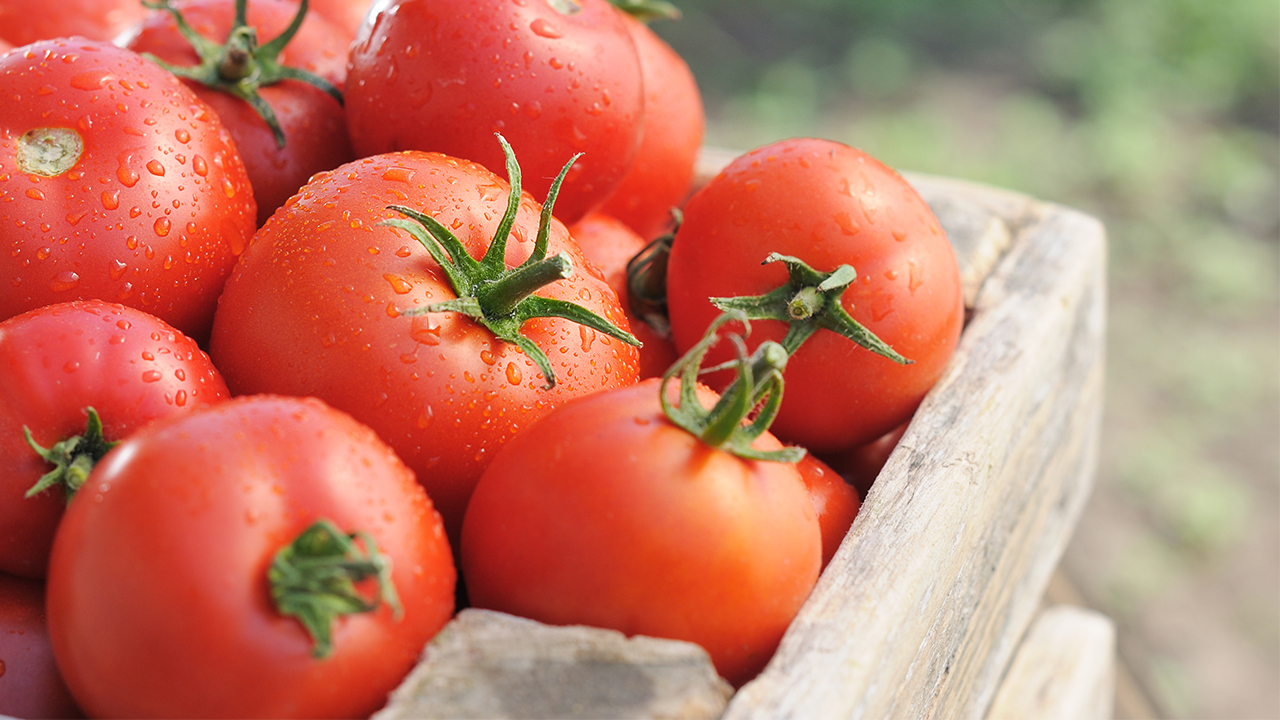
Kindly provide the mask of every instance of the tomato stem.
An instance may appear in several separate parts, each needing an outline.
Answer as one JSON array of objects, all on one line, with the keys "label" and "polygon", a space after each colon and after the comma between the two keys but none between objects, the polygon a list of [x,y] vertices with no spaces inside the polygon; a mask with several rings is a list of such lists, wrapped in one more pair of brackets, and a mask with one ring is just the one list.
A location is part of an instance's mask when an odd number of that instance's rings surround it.
[{"label": "tomato stem", "polygon": [[23,432],[28,445],[45,461],[55,466],[45,474],[24,494],[27,499],[55,486],[61,486],[68,503],[82,485],[97,462],[120,441],[107,441],[104,437],[101,419],[94,407],[86,407],[85,412],[88,416],[85,433],[61,440],[49,448],[44,448],[35,441],[29,428],[24,425]]},{"label": "tomato stem", "polygon": [[145,7],[170,13],[179,31],[190,44],[201,62],[194,66],[175,66],[149,53],[143,55],[177,76],[232,95],[249,103],[269,127],[279,148],[286,146],[285,135],[273,110],[259,93],[260,88],[288,80],[296,80],[310,84],[326,92],[342,105],[343,99],[341,91],[328,81],[308,71],[279,64],[279,55],[298,31],[308,10],[308,0],[301,0],[298,11],[285,31],[266,44],[259,46],[256,29],[248,25],[246,19],[247,0],[236,0],[234,25],[226,41],[220,44],[201,36],[187,22],[180,11],[171,4],[172,0],[142,1]]},{"label": "tomato stem", "polygon": [[400,311],[401,315],[414,316],[438,312],[456,312],[466,315],[491,331],[499,339],[516,345],[536,363],[547,382],[543,389],[553,389],[556,380],[550,361],[542,350],[520,332],[525,322],[537,317],[560,317],[588,327],[638,347],[641,343],[630,333],[617,327],[605,318],[575,303],[534,295],[535,291],[553,282],[571,277],[574,270],[570,257],[562,252],[547,258],[552,209],[563,180],[578,155],[568,161],[552,184],[540,215],[539,227],[532,253],[526,261],[516,268],[506,268],[506,246],[520,206],[520,169],[509,143],[498,133],[497,138],[503,148],[510,185],[506,209],[494,237],[483,258],[475,260],[452,232],[433,217],[404,206],[387,206],[405,217],[385,220],[379,224],[401,229],[409,233],[423,245],[443,270],[458,298]]},{"label": "tomato stem", "polygon": [[[795,463],[805,455],[804,448],[790,447],[771,451],[757,450],[751,444],[770,427],[780,408],[784,387],[783,374],[789,356],[781,344],[765,341],[749,356],[742,336],[735,333],[724,335],[736,346],[737,360],[705,371],[736,367],[737,375],[710,410],[698,401],[696,389],[703,359],[711,347],[722,338],[720,328],[728,322],[742,322],[745,333],[750,331],[749,319],[742,312],[734,310],[720,314],[701,339],[664,374],[660,387],[660,402],[667,417],[675,424],[701,439],[705,444],[747,459]],[[668,382],[680,374],[679,405],[672,405],[667,389]],[[749,423],[745,422],[754,412],[755,418]]]},{"label": "tomato stem", "polygon": [[[297,617],[313,640],[313,656],[321,660],[332,653],[332,622],[339,616],[373,611],[383,602],[390,606],[397,621],[403,616],[403,609],[391,577],[391,559],[379,552],[372,537],[365,532],[343,533],[331,520],[320,518],[277,552],[267,573],[272,597],[281,615]],[[370,578],[377,578],[377,591],[371,599],[361,596],[354,584]],[[354,541],[358,539],[366,546],[363,551]]]},{"label": "tomato stem", "polygon": [[820,329],[830,330],[873,352],[900,364],[912,363],[851,317],[840,302],[842,293],[858,276],[850,265],[842,265],[830,273],[819,272],[798,258],[772,252],[762,263],[782,262],[788,270],[788,281],[772,291],[756,296],[709,298],[713,305],[723,311],[737,310],[751,320],[776,320],[787,323],[789,328],[781,344],[789,354],[794,354],[805,341]]},{"label": "tomato stem", "polygon": [[683,213],[674,207],[671,212],[674,222],[672,230],[650,242],[628,261],[626,269],[628,303],[632,314],[651,327],[662,337],[671,337],[666,292],[666,277],[668,261],[675,235],[683,221]]},{"label": "tomato stem", "polygon": [[618,9],[645,23],[658,19],[677,20],[681,18],[681,11],[673,4],[664,0],[611,0],[612,4]]}]

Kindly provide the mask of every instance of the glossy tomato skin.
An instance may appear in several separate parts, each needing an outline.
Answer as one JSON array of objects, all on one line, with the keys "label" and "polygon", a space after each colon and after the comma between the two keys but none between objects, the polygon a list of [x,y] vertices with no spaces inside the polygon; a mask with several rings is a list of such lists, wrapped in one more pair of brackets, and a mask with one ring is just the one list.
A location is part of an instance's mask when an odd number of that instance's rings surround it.
[{"label": "glossy tomato skin", "polygon": [[570,233],[588,259],[599,269],[610,286],[618,296],[632,332],[643,344],[639,349],[639,378],[661,377],[678,358],[671,338],[660,333],[635,316],[629,305],[627,283],[627,263],[648,244],[643,238],[620,220],[600,212],[593,212],[571,227]]},{"label": "glossy tomato skin", "polygon": [[807,453],[796,465],[805,486],[818,519],[822,542],[822,569],[826,568],[848,532],[861,507],[861,500],[857,490],[828,465],[811,453]]},{"label": "glossy tomato skin", "polygon": [[102,420],[104,437],[109,441],[120,440],[154,420],[225,400],[231,396],[219,373],[196,343],[162,321],[137,309],[90,299],[48,306],[0,322],[0,445],[0,571],[31,577],[44,577],[54,533],[67,501],[62,489],[49,489],[28,499],[23,496],[51,468],[26,442],[22,427],[29,428],[35,441],[45,448],[86,431],[86,407],[94,407]]},{"label": "glossy tomato skin", "polygon": [[[520,429],[571,397],[636,382],[636,348],[563,319],[533,319],[522,330],[550,357],[558,382],[553,390],[542,389],[546,380],[528,357],[470,319],[452,312],[406,317],[400,311],[456,297],[439,266],[420,243],[404,231],[378,224],[399,215],[385,207],[397,203],[430,214],[453,231],[476,259],[486,250],[506,206],[508,184],[478,165],[434,153],[408,152],[365,158],[316,177],[260,230],[227,284],[215,320],[210,352],[234,394],[268,392],[319,397],[375,429],[418,475],[455,539],[471,489],[494,452]],[[612,290],[557,221],[550,224],[550,254],[567,251],[576,270],[574,277],[547,285],[537,294],[573,301],[625,328],[627,322]],[[507,249],[507,266],[516,266],[530,255],[537,233],[539,207],[525,195]]]},{"label": "glossy tomato skin", "polygon": [[44,598],[45,587],[42,581],[18,577],[0,573],[0,661],[4,670],[0,675],[0,715],[18,718],[76,718],[83,717],[65,685],[56,664],[47,629]]},{"label": "glossy tomato skin", "polygon": [[[69,688],[89,716],[99,717],[365,717],[379,708],[417,659],[424,645],[452,615],[455,574],[438,516],[412,474],[371,431],[317,400],[263,396],[237,399],[147,427],[106,456],[70,505],[55,542],[48,583],[48,616],[54,651]],[[392,577],[404,611],[399,621],[384,602],[373,611],[340,617],[333,623],[333,651],[326,659],[313,658],[311,640],[299,620],[277,613],[270,595],[266,571],[277,551],[319,518],[328,518],[344,532],[366,531],[392,563]]]},{"label": "glossy tomato skin", "polygon": [[693,74],[681,56],[644,23],[627,16],[627,23],[640,58],[645,90],[645,124],[636,160],[619,186],[599,210],[620,220],[649,241],[669,231],[672,225],[671,209],[682,205],[690,191],[695,166],[705,131],[705,116],[700,92]]},{"label": "glossy tomato skin", "polygon": [[525,187],[542,202],[553,179],[574,153],[585,153],[570,170],[555,206],[556,217],[571,225],[613,192],[635,159],[644,120],[643,86],[639,60],[624,17],[605,0],[581,0],[579,11],[562,15],[545,0],[514,3],[510,0],[391,0],[360,31],[352,47],[345,98],[349,130],[358,156],[405,149],[436,151],[475,161],[504,176],[504,158],[492,135],[499,131],[509,140],[523,168]]},{"label": "glossy tomato skin", "polygon": [[[827,140],[793,139],[763,147],[739,157],[689,201],[669,259],[667,282],[670,317],[677,350],[683,351],[696,342],[719,312],[707,298],[762,295],[786,283],[787,273],[781,263],[761,264],[771,252],[798,257],[819,271],[829,272],[846,263],[857,271],[857,276],[840,300],[851,316],[914,364],[901,366],[824,329],[816,332],[787,363],[784,402],[771,430],[780,438],[820,452],[834,452],[872,441],[907,420],[943,371],[957,343],[964,317],[958,265],[946,237],[926,203],[897,173],[861,151]],[[753,321],[748,346],[783,338],[787,327],[779,321]],[[706,358],[709,365],[729,359],[723,343]]]},{"label": "glossy tomato skin", "polygon": [[17,47],[41,40],[77,36],[109,43],[141,19],[147,10],[140,3],[129,0],[61,0],[55,4],[37,0],[0,0],[0,37]]},{"label": "glossy tomato skin", "polygon": [[[566,404],[511,440],[496,457],[477,487],[462,530],[461,561],[472,604],[553,624],[584,624],[623,632],[692,641],[707,649],[719,674],[739,686],[761,670],[818,578],[822,545],[813,506],[793,465],[745,460],[709,447],[665,418],[658,402],[659,379],[650,379],[630,388],[600,393]],[[766,433],[756,447],[773,450],[781,445]],[[703,388],[700,396],[708,408],[716,396]]]},{"label": "glossy tomato skin", "polygon": [[[354,159],[341,103],[324,91],[302,81],[288,80],[259,89],[261,97],[271,106],[286,136],[286,146],[279,147],[268,125],[248,103],[225,92],[194,82],[187,83],[217,114],[231,134],[245,165],[257,204],[257,226],[261,224],[316,172],[331,169]],[[310,11],[278,59],[281,64],[309,71],[341,88],[346,74],[347,46],[350,38],[319,15]],[[147,52],[176,66],[194,66],[200,61],[189,42],[179,33],[171,13],[153,10],[125,46],[138,53]],[[234,22],[235,0],[191,0],[173,3],[193,29],[210,40],[224,43]],[[288,0],[255,0],[247,5],[246,22],[257,30],[260,45],[284,33],[299,9],[297,4]]]},{"label": "glossy tomato skin", "polygon": [[[95,297],[136,307],[157,316],[197,340],[206,338],[217,297],[236,257],[253,234],[256,205],[242,163],[229,134],[208,107],[171,74],[134,53],[107,44],[74,39],[39,42],[0,57],[0,76],[13,99],[0,106],[0,201],[4,202],[6,221],[0,228],[0,274],[6,281],[0,296],[0,319],[48,304]],[[49,127],[65,139],[77,136],[84,147],[73,165],[46,177],[24,169],[24,134]]]}]

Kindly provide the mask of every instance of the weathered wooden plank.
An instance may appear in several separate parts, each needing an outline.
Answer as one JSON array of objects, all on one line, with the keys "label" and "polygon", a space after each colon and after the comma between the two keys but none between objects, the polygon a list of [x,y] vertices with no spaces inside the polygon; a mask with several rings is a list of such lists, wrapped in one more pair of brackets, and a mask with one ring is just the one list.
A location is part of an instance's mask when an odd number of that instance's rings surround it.
[{"label": "weathered wooden plank", "polygon": [[1093,483],[1101,412],[1105,313],[1105,238],[1097,220],[1062,207],[1021,202],[999,192],[989,207],[1002,207],[1013,237],[1008,250],[975,298],[973,315],[947,373],[927,398],[867,498],[858,520],[765,672],[733,697],[725,718],[898,717],[982,718],[987,712],[1000,679],[1075,526]]},{"label": "weathered wooden plank", "polygon": [[1116,674],[1116,627],[1109,618],[1095,611],[1067,605],[1057,605],[1040,612],[1020,645],[993,701],[987,720],[1109,720],[1113,717]]}]

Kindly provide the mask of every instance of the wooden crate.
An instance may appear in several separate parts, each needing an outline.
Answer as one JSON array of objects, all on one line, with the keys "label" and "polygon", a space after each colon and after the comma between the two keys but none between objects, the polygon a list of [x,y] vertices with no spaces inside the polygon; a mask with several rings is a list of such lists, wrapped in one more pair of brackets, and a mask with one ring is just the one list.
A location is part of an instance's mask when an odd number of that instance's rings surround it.
[{"label": "wooden crate", "polygon": [[[1076,211],[1003,190],[945,178],[909,174],[908,179],[933,208],[956,249],[962,271],[968,320],[956,353],[942,379],[924,401],[867,497],[851,530],[764,672],[730,698],[723,718],[986,718],[1084,506],[1095,475],[1102,404],[1106,294],[1104,229],[1095,219]],[[1115,638],[1105,617],[1056,612],[1033,634],[1000,695],[999,712],[1019,712],[1040,697],[1083,698],[1073,706],[1100,718],[1109,714],[1108,676]],[[1081,687],[1055,694],[1044,686],[1043,657],[1065,667],[1091,666],[1062,675]],[[702,159],[698,182],[705,182],[734,155],[709,149]],[[1055,649],[1064,635],[1098,639],[1087,647]],[[419,717],[407,696],[400,708],[384,717]],[[608,714],[607,710],[571,704],[572,713]],[[515,705],[527,714],[543,712],[528,705]]]}]

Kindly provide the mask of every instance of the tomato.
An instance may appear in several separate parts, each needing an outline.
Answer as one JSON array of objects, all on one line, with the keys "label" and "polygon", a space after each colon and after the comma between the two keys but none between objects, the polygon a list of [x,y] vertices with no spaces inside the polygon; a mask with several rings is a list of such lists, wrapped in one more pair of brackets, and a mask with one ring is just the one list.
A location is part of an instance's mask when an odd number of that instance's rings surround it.
[{"label": "tomato", "polygon": [[671,209],[683,204],[689,192],[695,165],[705,130],[705,119],[701,95],[692,72],[682,57],[644,23],[628,17],[628,26],[640,57],[645,93],[645,125],[635,162],[619,186],[601,208],[603,212],[621,220],[649,241],[668,231],[672,224]]},{"label": "tomato", "polygon": [[647,244],[644,239],[619,220],[602,213],[597,212],[588,215],[570,228],[570,233],[588,259],[597,266],[617,295],[626,314],[630,330],[643,344],[639,352],[639,378],[661,377],[678,357],[669,334],[660,332],[638,318],[629,306],[627,286],[627,265]]},{"label": "tomato", "polygon": [[76,299],[97,298],[136,307],[157,316],[198,341],[207,336],[218,294],[237,256],[253,233],[256,207],[243,164],[222,123],[186,86],[161,68],[131,52],[107,44],[80,40],[38,42],[0,57],[0,80],[12,100],[0,106],[0,198],[6,219],[0,226],[0,273],[6,288],[0,295],[0,320],[37,307]]},{"label": "tomato", "polygon": [[355,36],[372,4],[371,0],[311,0],[310,5],[312,12],[323,17],[331,24],[340,30],[346,39],[348,45]]},{"label": "tomato", "polygon": [[55,662],[46,623],[44,601],[44,582],[0,573],[0,715],[19,718],[77,718],[82,716],[64,683]]},{"label": "tomato", "polygon": [[827,456],[825,460],[851,483],[863,497],[867,494],[883,468],[893,450],[897,447],[907,428],[909,423],[904,423],[897,428],[867,444],[858,446],[844,452]]},{"label": "tomato", "polygon": [[[263,78],[254,90],[269,107],[281,133],[280,137],[249,102],[232,93],[241,89],[237,79],[212,70],[208,74],[209,86],[196,79],[186,80],[198,96],[216,112],[232,136],[243,159],[257,203],[257,225],[261,224],[314,174],[354,160],[341,103],[323,88],[297,79],[278,80],[272,73],[271,62],[305,71],[339,88],[345,79],[348,37],[322,17],[310,12],[276,57],[223,73],[249,72]],[[150,53],[173,66],[187,69],[201,62],[191,43],[181,34],[170,12],[152,12],[125,46],[138,53]],[[171,4],[195,32],[213,42],[226,43],[235,22],[237,0],[191,0]],[[285,34],[300,7],[290,0],[254,0],[246,6],[246,21],[262,44],[251,47],[256,51]],[[235,88],[222,87],[222,83],[238,82]]]},{"label": "tomato", "polygon": [[714,392],[694,384],[696,361],[681,387],[678,412],[663,412],[664,381],[651,378],[631,387],[600,392],[566,403],[510,440],[499,452],[477,485],[464,522],[460,553],[471,604],[555,624],[583,624],[637,634],[693,641],[707,650],[719,674],[739,686],[761,670],[818,578],[822,555],[819,527],[812,503],[794,463],[757,459],[786,452],[761,426],[757,435],[735,441],[746,406],[717,425],[694,410],[718,401]]},{"label": "tomato", "polygon": [[[636,382],[637,351],[602,331],[561,318],[534,318],[522,324],[523,338],[500,339],[495,332],[458,311],[413,315],[414,310],[459,297],[442,265],[412,233],[386,222],[404,219],[391,205],[411,207],[451,230],[472,259],[498,248],[497,265],[513,268],[532,258],[542,210],[527,194],[511,194],[507,183],[477,164],[438,154],[411,151],[365,158],[316,177],[260,230],[227,284],[215,320],[210,352],[234,394],[266,392],[319,397],[375,429],[418,475],[455,539],[470,492],[493,453],[520,429],[570,397]],[[577,272],[536,292],[540,302],[572,301],[625,328],[627,324],[614,292],[586,260],[561,223],[547,217],[548,244],[552,255],[563,253]],[[493,240],[507,212],[514,218],[509,239]],[[540,349],[548,358],[555,384],[531,354]]]},{"label": "tomato", "polygon": [[[35,443],[47,449],[86,433],[86,408],[93,407],[101,421],[102,441],[117,442],[151,421],[227,399],[230,395],[219,373],[196,343],[158,319],[135,309],[90,299],[45,307],[0,322],[0,445],[0,571],[32,577],[44,577],[50,545],[67,499],[64,487],[49,488],[29,497],[24,497],[54,466],[41,457],[23,435],[27,427]],[[90,442],[74,450],[73,455],[93,453]]]},{"label": "tomato", "polygon": [[[411,472],[371,430],[316,400],[264,396],[238,399],[157,422],[131,436],[106,456],[68,507],[51,556],[47,603],[51,641],[68,687],[90,717],[364,717],[377,710],[418,659],[423,647],[452,615],[455,577],[451,555],[437,514]],[[339,598],[355,605],[349,614],[321,618],[314,629],[280,610],[313,601],[321,611]],[[298,556],[323,564],[336,576],[322,585],[333,594],[299,594],[296,579],[309,576]],[[354,572],[343,572],[343,557]]]},{"label": "tomato", "polygon": [[495,131],[507,136],[524,166],[529,191],[540,201],[545,198],[553,178],[570,154],[586,153],[571,169],[556,207],[556,217],[571,225],[615,190],[635,159],[645,118],[641,65],[624,17],[605,0],[469,0],[393,0],[380,7],[372,23],[362,28],[352,47],[345,97],[349,129],[358,156],[404,149],[430,150],[472,160],[501,174],[504,160],[491,140]]},{"label": "tomato", "polygon": [[826,568],[848,532],[861,506],[861,501],[857,490],[826,463],[811,454],[806,454],[796,465],[807,490],[819,523],[822,548],[822,568]]},{"label": "tomato", "polygon": [[14,45],[23,45],[41,40],[76,36],[101,41],[110,41],[142,18],[146,11],[145,7],[135,0],[62,0],[53,4],[36,0],[0,0],[0,38]]},{"label": "tomato", "polygon": [[[672,331],[678,351],[693,345],[720,311],[708,298],[757,297],[776,290],[772,316],[787,317],[789,301],[801,294],[793,280],[804,273],[788,258],[798,258],[823,277],[839,272],[849,284],[841,291],[838,283],[826,293],[840,298],[838,304],[815,303],[822,312],[793,326],[819,329],[798,347],[787,366],[787,393],[772,432],[816,452],[835,452],[874,440],[907,420],[942,373],[958,341],[963,319],[960,277],[954,253],[928,205],[898,174],[863,152],[832,141],[796,138],[764,147],[739,157],[688,202],[668,260],[667,295]],[[845,314],[881,341],[880,352],[903,355],[911,364],[901,364],[862,347],[820,324]],[[787,323],[756,317],[751,343],[786,339]],[[713,363],[728,357],[717,349],[710,356]],[[707,381],[717,388],[726,380],[709,377]],[[763,263],[775,253],[785,256],[780,261]]]}]

